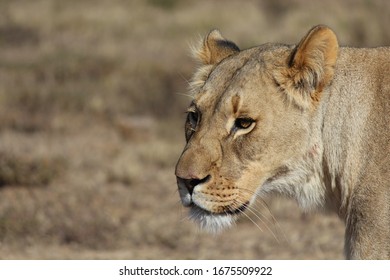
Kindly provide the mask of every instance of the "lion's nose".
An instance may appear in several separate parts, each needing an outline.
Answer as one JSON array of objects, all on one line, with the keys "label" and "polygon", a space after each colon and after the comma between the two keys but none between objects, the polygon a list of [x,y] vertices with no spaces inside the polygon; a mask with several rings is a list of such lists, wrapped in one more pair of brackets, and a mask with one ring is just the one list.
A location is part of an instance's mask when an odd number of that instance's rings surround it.
[{"label": "lion's nose", "polygon": [[211,177],[212,176],[208,175],[207,176],[201,179],[194,178],[188,179],[177,177],[177,179],[178,183],[182,183],[186,188],[188,191],[190,195],[192,195],[194,188],[198,185],[207,182]]}]

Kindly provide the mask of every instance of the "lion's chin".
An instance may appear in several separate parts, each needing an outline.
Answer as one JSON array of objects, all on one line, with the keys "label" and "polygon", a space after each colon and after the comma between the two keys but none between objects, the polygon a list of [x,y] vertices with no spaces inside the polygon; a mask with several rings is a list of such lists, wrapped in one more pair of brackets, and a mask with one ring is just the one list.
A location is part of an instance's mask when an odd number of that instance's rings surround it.
[{"label": "lion's chin", "polygon": [[214,214],[201,208],[197,206],[192,206],[190,210],[189,217],[200,226],[201,230],[208,232],[212,234],[217,234],[228,228],[229,228],[235,224],[236,218],[237,215],[225,214]]}]

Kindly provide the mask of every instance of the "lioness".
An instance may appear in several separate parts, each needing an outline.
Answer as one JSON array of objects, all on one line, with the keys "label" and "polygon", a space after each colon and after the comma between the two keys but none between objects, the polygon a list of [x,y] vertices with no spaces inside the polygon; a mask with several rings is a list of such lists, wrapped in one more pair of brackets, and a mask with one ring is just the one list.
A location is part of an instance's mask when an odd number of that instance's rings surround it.
[{"label": "lioness", "polygon": [[175,172],[182,204],[190,209],[190,217],[208,231],[218,231],[231,225],[239,214],[252,204],[256,197],[275,192],[281,193],[295,199],[303,209],[323,208],[335,211],[346,223],[345,242],[345,254],[348,259],[390,259],[390,48],[355,48],[339,47],[336,36],[330,28],[320,25],[311,29],[297,45],[267,44],[241,51],[236,44],[223,38],[218,30],[210,31],[196,52],[201,65],[192,81],[193,101],[189,107],[185,126],[186,146],[177,164]]}]

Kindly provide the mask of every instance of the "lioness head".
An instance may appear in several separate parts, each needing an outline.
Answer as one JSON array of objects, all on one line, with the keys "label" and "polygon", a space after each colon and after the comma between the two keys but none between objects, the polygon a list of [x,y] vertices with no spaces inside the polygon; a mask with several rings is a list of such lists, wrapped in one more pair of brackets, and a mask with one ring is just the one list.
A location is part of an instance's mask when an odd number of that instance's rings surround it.
[{"label": "lioness head", "polygon": [[192,82],[193,100],[189,107],[185,127],[186,145],[176,167],[177,181],[182,204],[190,209],[190,217],[199,223],[201,227],[211,231],[217,231],[231,225],[237,216],[253,203],[257,196],[275,190],[291,195],[307,197],[307,201],[302,203],[315,204],[316,198],[311,200],[310,190],[295,188],[311,179],[303,163],[313,157],[319,156],[310,134],[313,129],[310,116],[315,115],[322,92],[332,81],[338,50],[337,38],[330,29],[324,26],[316,26],[295,46],[276,44],[267,44],[241,51],[233,42],[227,41],[216,29],[210,32],[196,51],[201,66],[195,74]]}]

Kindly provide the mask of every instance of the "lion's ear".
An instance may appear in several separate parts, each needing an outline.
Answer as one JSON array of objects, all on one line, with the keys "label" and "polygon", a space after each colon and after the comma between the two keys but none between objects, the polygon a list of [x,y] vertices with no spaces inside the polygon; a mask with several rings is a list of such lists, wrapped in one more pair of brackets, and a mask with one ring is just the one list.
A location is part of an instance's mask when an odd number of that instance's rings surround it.
[{"label": "lion's ear", "polygon": [[236,53],[240,51],[236,44],[232,42],[225,39],[217,29],[213,29],[215,30],[210,31],[208,35],[204,39],[198,48],[194,48],[194,56],[204,65],[213,65],[218,63],[225,58]]},{"label": "lion's ear", "polygon": [[316,104],[320,100],[323,89],[328,86],[333,78],[335,66],[338,54],[338,44],[337,37],[331,29],[322,25],[318,25],[311,29],[307,34],[300,42],[292,52],[288,62],[288,67],[284,69],[279,75],[278,82],[296,103],[304,109]]}]

